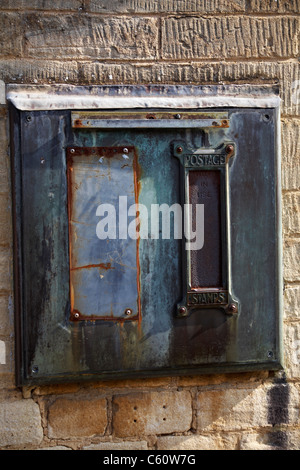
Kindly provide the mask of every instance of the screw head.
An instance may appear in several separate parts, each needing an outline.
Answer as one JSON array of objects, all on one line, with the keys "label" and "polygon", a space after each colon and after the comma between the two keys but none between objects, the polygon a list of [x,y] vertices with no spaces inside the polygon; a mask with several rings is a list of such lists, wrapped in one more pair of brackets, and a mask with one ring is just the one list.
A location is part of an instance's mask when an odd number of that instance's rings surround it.
[{"label": "screw head", "polygon": [[183,152],[183,148],[179,146],[179,147],[176,148],[177,153],[182,153]]},{"label": "screw head", "polygon": [[226,153],[229,154],[233,152],[234,150],[234,146],[231,144],[230,144],[226,146]]},{"label": "screw head", "polygon": [[175,117],[175,119],[181,119],[181,115],[179,114],[177,114],[173,117]]},{"label": "screw head", "polygon": [[75,153],[75,149],[73,147],[71,150],[70,148],[70,153]]},{"label": "screw head", "polygon": [[228,308],[228,310],[232,313],[237,313],[238,310],[237,305],[233,304],[230,304]]},{"label": "screw head", "polygon": [[128,148],[123,148],[123,153],[127,153],[125,154],[129,153],[129,152]]},{"label": "screw head", "polygon": [[74,318],[78,319],[80,316],[78,312],[74,313]]},{"label": "screw head", "polygon": [[125,310],[125,315],[130,316],[132,314],[132,310],[129,308]]},{"label": "screw head", "polygon": [[179,314],[184,315],[188,312],[187,311],[186,307],[182,306],[178,309]]}]

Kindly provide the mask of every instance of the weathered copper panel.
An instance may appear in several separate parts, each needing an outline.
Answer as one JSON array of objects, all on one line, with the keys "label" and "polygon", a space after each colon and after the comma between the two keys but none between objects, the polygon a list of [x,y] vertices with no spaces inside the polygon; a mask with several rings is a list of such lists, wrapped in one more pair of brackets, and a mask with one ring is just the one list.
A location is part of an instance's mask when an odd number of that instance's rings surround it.
[{"label": "weathered copper panel", "polygon": [[204,247],[200,250],[193,250],[190,252],[191,266],[191,288],[219,288],[224,287],[222,276],[222,241],[221,212],[221,172],[216,170],[189,171],[189,194],[190,202],[193,206],[193,215],[192,219],[193,223],[193,233],[196,229],[196,221],[195,208],[196,204],[204,204]]},{"label": "weathered copper panel", "polygon": [[[78,98],[79,87],[55,88],[54,93],[45,92],[46,103],[42,103],[40,86],[38,97],[24,90],[21,97],[12,98],[19,109],[11,109],[14,212],[15,234],[16,329],[18,385],[26,385],[85,380],[208,373],[222,373],[264,369],[275,370],[282,366],[281,331],[281,274],[279,123],[278,98],[264,87],[255,91],[255,97],[235,86],[217,88],[216,102],[211,98],[217,87],[163,87],[87,87]],[[182,207],[185,203],[204,204],[205,223],[204,246],[196,252],[184,250],[186,240],[172,236],[152,236],[152,220],[142,239],[123,237],[99,239],[99,222],[105,218],[97,210],[101,204],[113,204],[117,217],[125,215],[118,203],[121,196],[127,197],[127,207],[138,202],[150,215],[153,205]],[[100,113],[94,115],[110,121],[110,127],[72,127],[72,110]],[[198,127],[198,113],[215,118],[220,113],[226,113],[227,126]],[[122,109],[117,128],[112,122]],[[161,120],[169,120],[168,127],[160,127]],[[142,229],[146,220],[144,215],[139,218]],[[237,300],[238,310],[231,309]],[[114,114],[111,119],[108,114],[111,108]]]}]

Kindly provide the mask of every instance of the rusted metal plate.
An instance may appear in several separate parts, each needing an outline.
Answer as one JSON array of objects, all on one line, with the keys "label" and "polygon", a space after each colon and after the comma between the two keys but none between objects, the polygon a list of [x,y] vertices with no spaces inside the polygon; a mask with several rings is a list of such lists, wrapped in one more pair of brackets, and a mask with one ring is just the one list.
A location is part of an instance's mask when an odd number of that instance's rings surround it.
[{"label": "rusted metal plate", "polygon": [[[70,314],[72,320],[138,320],[140,315],[140,281],[138,240],[121,233],[122,208],[138,203],[137,157],[133,147],[71,147],[67,151],[68,197],[70,266]],[[122,228],[127,230],[127,224]]]},{"label": "rusted metal plate", "polygon": [[89,112],[72,112],[72,124],[73,128],[118,128],[122,129],[135,127],[136,128],[191,128],[195,127],[200,128],[229,128],[228,112],[188,112],[182,111],[174,112],[164,112],[160,111],[144,112],[135,111],[119,112],[113,111],[109,112],[97,111],[91,111]]}]

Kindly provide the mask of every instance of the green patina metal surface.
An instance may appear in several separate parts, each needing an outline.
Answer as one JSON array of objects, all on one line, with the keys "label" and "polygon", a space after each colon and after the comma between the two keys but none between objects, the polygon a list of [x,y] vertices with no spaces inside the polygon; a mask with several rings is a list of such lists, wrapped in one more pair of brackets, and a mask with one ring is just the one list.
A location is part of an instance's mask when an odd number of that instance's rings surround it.
[{"label": "green patina metal surface", "polygon": [[[161,375],[225,372],[261,369],[276,369],[281,367],[280,320],[280,259],[278,163],[276,153],[276,109],[227,109],[229,126],[214,128],[145,128],[108,129],[72,127],[70,110],[21,112],[12,108],[14,193],[15,209],[16,287],[18,302],[18,380],[19,384]],[[226,221],[220,229],[223,282],[213,289],[190,290],[191,262],[185,259],[184,240],[174,237],[174,220],[170,225],[170,237],[163,238],[161,225],[154,237],[150,217],[153,205],[182,205],[190,198],[185,189],[186,174],[201,171],[195,178],[205,178],[205,173],[220,171],[223,189],[219,194],[220,204],[219,215]],[[99,204],[110,203],[122,195],[129,197],[128,202],[142,205],[147,211],[139,214],[140,229],[144,228],[143,237],[125,246],[123,240],[98,240],[96,229],[99,218],[96,213]],[[184,161],[189,152],[175,153],[179,142],[194,152],[196,169]],[[118,160],[98,169],[105,161],[107,149],[117,149]],[[76,273],[76,302],[85,310],[77,317],[72,291],[72,280]],[[223,308],[238,299],[238,311],[228,316]],[[204,223],[213,230],[219,230],[208,219],[215,216],[207,211],[204,216]],[[189,315],[178,316],[178,306],[192,306]],[[234,146],[234,158],[227,158],[225,149],[228,144]],[[197,273],[205,276],[206,262],[200,262]],[[205,160],[204,155],[218,155],[218,161]],[[122,149],[128,149],[124,163],[127,167],[122,168]],[[85,275],[81,267],[92,267],[92,274]],[[110,311],[106,305],[105,292],[109,293]],[[69,230],[75,219],[77,226],[76,233]],[[78,172],[73,180],[68,176],[68,171]],[[206,297],[213,292],[222,297]],[[193,254],[193,262],[197,263],[197,254]],[[75,149],[72,161],[70,149]]]}]

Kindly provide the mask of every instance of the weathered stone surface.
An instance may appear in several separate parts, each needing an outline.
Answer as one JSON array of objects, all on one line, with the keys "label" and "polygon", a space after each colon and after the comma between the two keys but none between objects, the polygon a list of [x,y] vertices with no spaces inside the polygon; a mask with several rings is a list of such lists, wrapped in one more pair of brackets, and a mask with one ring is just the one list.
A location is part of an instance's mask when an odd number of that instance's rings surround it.
[{"label": "weathered stone surface", "polygon": [[285,190],[300,190],[300,130],[299,121],[294,119],[284,119],[282,122],[282,188]]},{"label": "weathered stone surface", "polygon": [[41,424],[41,419],[39,406],[31,400],[21,400],[23,401],[5,402],[0,403],[0,449],[9,446],[20,448],[27,445],[36,445],[40,444],[43,438],[43,430]]},{"label": "weathered stone surface", "polygon": [[[5,194],[0,193],[0,245],[5,246],[12,246],[12,228],[11,207],[11,198],[9,193],[3,193]],[[1,171],[0,173],[0,188],[1,186]]]},{"label": "weathered stone surface", "polygon": [[286,240],[284,244],[283,257],[284,277],[285,281],[289,282],[300,281],[300,240],[296,238],[294,239],[290,239]]},{"label": "weathered stone surface", "polygon": [[36,396],[55,395],[68,394],[73,394],[79,391],[80,387],[80,384],[76,383],[71,383],[69,384],[58,384],[39,386],[34,388],[34,395]]},{"label": "weathered stone surface", "polygon": [[289,378],[300,379],[300,322],[294,322],[292,323],[284,325],[284,333],[285,355],[285,367],[286,373]]},{"label": "weathered stone surface", "polygon": [[83,0],[41,0],[1,0],[1,4],[0,9],[14,9],[23,10],[34,9],[46,11],[44,10],[69,10],[80,11],[82,10]]},{"label": "weathered stone surface", "polygon": [[12,252],[10,248],[2,247],[0,245],[0,291],[4,291],[10,293],[12,292],[13,283],[12,282]]},{"label": "weathered stone surface", "polygon": [[110,450],[114,451],[125,450],[148,450],[148,446],[147,441],[142,440],[140,441],[132,441],[112,442],[110,441],[93,444],[83,447],[82,450]]},{"label": "weathered stone surface", "polygon": [[298,13],[300,9],[299,0],[268,1],[264,0],[181,0],[124,0],[121,2],[118,0],[84,0],[57,0],[54,2],[50,0],[18,0],[2,0],[1,5],[1,9],[25,9],[48,10],[68,10],[81,12],[112,13],[118,12],[123,13],[147,13],[168,12],[203,13],[207,14],[214,13],[226,13],[237,12],[260,13],[266,12],[283,13]]},{"label": "weathered stone surface", "polygon": [[0,12],[0,45],[1,43],[0,52],[0,57],[7,57],[9,56],[18,57],[22,56],[23,50],[23,27],[22,22],[19,15],[15,13],[8,13]]},{"label": "weathered stone surface", "polygon": [[235,434],[224,436],[215,433],[208,435],[197,435],[197,434],[185,436],[162,436],[158,437],[157,444],[157,449],[160,450],[205,450],[234,450],[236,447],[238,438]]},{"label": "weathered stone surface", "polygon": [[12,231],[11,208],[11,197],[10,174],[10,165],[8,153],[8,137],[7,132],[8,128],[7,117],[7,113],[5,107],[1,107],[0,110],[0,245],[8,246],[12,244]]},{"label": "weathered stone surface", "polygon": [[299,13],[300,7],[299,0],[272,0],[268,1],[264,0],[250,0],[248,3],[248,12],[266,12],[285,13],[283,12],[292,13]]},{"label": "weathered stone surface", "polygon": [[146,12],[151,13],[161,12],[166,13],[178,12],[189,13],[202,13],[206,14],[217,13],[246,12],[250,13],[257,12],[275,12],[282,13],[286,12],[291,13],[298,13],[300,8],[299,0],[269,1],[261,0],[194,0],[125,0],[121,2],[118,0],[87,0],[86,5],[86,11],[106,13],[121,12],[142,13]]},{"label": "weathered stone surface", "polygon": [[292,430],[286,431],[287,441],[287,449],[290,450],[299,450],[300,434],[300,430],[298,429],[294,430]]},{"label": "weathered stone surface", "polygon": [[287,235],[300,234],[300,192],[294,192],[290,193],[285,193],[283,197],[283,223],[284,231]]},{"label": "weathered stone surface", "polygon": [[298,286],[292,286],[294,285],[286,287],[286,288],[284,292],[284,314],[287,320],[288,319],[300,319],[300,287]]},{"label": "weathered stone surface", "polygon": [[80,399],[64,398],[57,398],[49,408],[48,427],[48,434],[50,438],[67,438],[74,437],[91,436],[96,434],[103,435],[107,425],[107,419],[106,398],[85,398]]},{"label": "weathered stone surface", "polygon": [[262,386],[255,388],[242,388],[219,390],[211,390],[200,392],[198,396],[197,430],[206,432],[245,429],[260,427],[274,426],[276,424],[291,424],[296,423],[299,418],[298,401],[299,403],[299,394],[296,387],[284,383],[274,384],[275,385]]},{"label": "weathered stone surface", "polygon": [[[299,93],[300,91],[300,68],[298,63],[292,62],[218,62],[214,61],[208,62],[172,64],[166,63],[142,63],[138,62],[122,64],[110,63],[102,63],[98,61],[81,61],[77,62],[72,60],[65,61],[36,59],[20,59],[0,60],[0,78],[7,83],[73,83],[86,85],[91,84],[110,84],[165,83],[184,84],[237,83],[279,83],[282,102],[282,115],[300,115],[300,99],[295,84],[299,83]],[[290,132],[296,136],[300,133],[297,121],[293,124],[287,123]],[[296,144],[291,133],[290,144],[294,150]],[[294,165],[298,164],[295,159]],[[285,138],[283,144],[287,143]]]},{"label": "weathered stone surface", "polygon": [[[254,434],[246,434],[242,436],[240,443],[239,450],[258,450],[262,451],[271,450],[276,450],[277,448],[281,448],[281,446],[273,445],[274,441],[275,435],[274,433],[260,434],[252,433]],[[276,439],[278,442],[278,434]]]},{"label": "weathered stone surface", "polygon": [[280,83],[280,95],[282,102],[281,113],[284,115],[300,115],[300,96],[298,100],[298,87],[296,86],[300,81],[300,70],[299,63],[295,62],[271,62],[265,61],[254,62],[248,61],[231,63],[221,62],[215,77],[216,82],[242,82],[246,81],[250,83],[267,83],[270,81]]},{"label": "weathered stone surface", "polygon": [[78,83],[79,79],[77,62],[71,60],[65,61],[58,61],[26,59],[10,59],[8,60],[0,60],[0,79],[4,80],[7,83],[29,83],[33,84],[46,83]]},{"label": "weathered stone surface", "polygon": [[13,303],[12,296],[8,295],[1,295],[0,298],[0,333],[1,337],[8,337],[12,335],[14,330],[13,325],[13,319],[14,321],[13,314]]},{"label": "weathered stone surface", "polygon": [[248,383],[260,383],[268,377],[268,371],[257,371],[253,372],[236,373],[223,374],[219,374],[187,376],[178,377],[178,386],[187,386],[191,387],[200,386],[217,386],[221,384],[239,384],[239,385]]},{"label": "weathered stone surface", "polygon": [[234,12],[245,11],[246,5],[246,0],[163,0],[125,0],[121,2],[118,0],[88,0],[86,3],[87,10],[93,12],[104,12],[108,13],[117,11],[118,12],[132,12],[130,13],[145,12],[151,13],[160,12],[168,13],[177,12],[215,13],[222,12]]},{"label": "weathered stone surface", "polygon": [[247,16],[232,17],[198,18],[195,17],[169,18],[164,19],[162,41],[163,59],[199,59],[208,57],[212,59],[239,58],[297,57],[299,53],[299,43],[300,23],[298,17],[284,17],[258,18]]},{"label": "weathered stone surface", "polygon": [[26,45],[25,56],[34,58],[71,59],[79,58],[108,59],[157,59],[158,47],[158,27],[156,18],[131,17],[94,17],[71,15],[44,15],[32,14],[25,17],[25,31]]},{"label": "weathered stone surface", "polygon": [[[300,100],[296,99],[297,94],[293,88],[293,84],[300,82],[300,68],[298,63],[252,62],[216,62],[212,61],[211,63],[171,64],[165,64],[161,63],[153,64],[126,64],[126,66],[119,64],[102,64],[98,62],[87,62],[81,63],[80,72],[80,76],[82,83],[86,83],[96,84],[103,83],[112,84],[125,83],[129,84],[140,83],[160,83],[191,84],[222,83],[279,83],[282,102],[281,114],[296,115],[300,113]],[[299,132],[299,125],[297,130],[296,128],[297,121],[290,129],[291,133]]]},{"label": "weathered stone surface", "polygon": [[115,436],[120,437],[140,436],[145,435],[161,434],[175,432],[184,432],[190,429],[192,417],[191,394],[187,391],[179,392],[159,392],[139,393],[121,396],[115,396],[113,400],[113,431]]},{"label": "weathered stone surface", "polygon": [[71,448],[64,446],[48,446],[50,447],[39,448],[35,450],[47,450],[45,451],[52,450],[72,450]]}]

